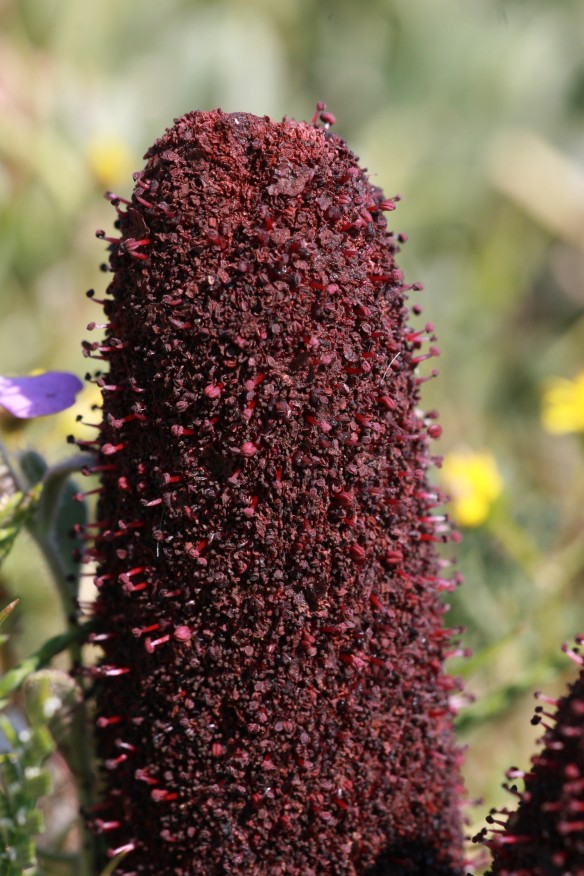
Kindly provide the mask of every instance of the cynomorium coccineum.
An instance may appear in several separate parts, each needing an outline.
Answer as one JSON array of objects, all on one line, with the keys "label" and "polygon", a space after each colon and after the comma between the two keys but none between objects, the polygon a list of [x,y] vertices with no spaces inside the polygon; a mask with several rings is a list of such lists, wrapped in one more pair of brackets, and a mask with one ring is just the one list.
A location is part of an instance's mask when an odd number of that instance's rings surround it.
[{"label": "cynomorium coccineum", "polygon": [[96,617],[104,653],[97,675],[98,749],[104,768],[104,807],[93,823],[115,849],[131,850],[116,872],[128,874],[372,874],[454,876],[461,873],[460,782],[449,697],[455,684],[442,670],[451,632],[444,628],[440,591],[451,589],[435,546],[448,538],[448,527],[434,509],[441,500],[428,482],[429,440],[441,431],[432,418],[420,414],[418,364],[437,352],[421,348],[433,328],[409,329],[403,278],[393,259],[401,239],[388,232],[383,212],[394,208],[370,182],[345,144],[328,130],[332,117],[322,113],[323,126],[215,111],[186,114],[149,150],[130,202],[114,198],[121,237],[110,240],[112,279],[105,305],[105,341],[85,345],[87,354],[107,360],[108,374],[99,378],[104,400],[96,469],[103,478],[93,554],[98,561]]},{"label": "cynomorium coccineum", "polygon": [[[524,789],[521,793],[514,784],[507,788],[519,798],[517,810],[510,813],[507,809],[498,817],[494,811],[488,820],[494,826],[483,830],[475,839],[489,846],[493,853],[492,876],[584,876],[584,668],[565,696],[558,700],[538,694],[545,705],[538,707],[532,723],[542,725],[545,729],[543,750],[532,758],[532,767],[525,773],[515,767],[508,771],[508,779],[524,779]],[[577,649],[565,649],[580,667],[584,667],[584,658]],[[581,645],[584,641],[584,635],[577,638]],[[546,710],[551,706],[556,710],[552,713]]]}]

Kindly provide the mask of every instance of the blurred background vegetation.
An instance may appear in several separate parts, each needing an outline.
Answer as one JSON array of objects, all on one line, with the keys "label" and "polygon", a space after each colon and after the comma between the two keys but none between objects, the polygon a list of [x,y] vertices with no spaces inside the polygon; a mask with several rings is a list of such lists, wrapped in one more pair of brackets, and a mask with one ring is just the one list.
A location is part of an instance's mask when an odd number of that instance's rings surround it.
[{"label": "blurred background vegetation", "polygon": [[[534,687],[557,692],[575,672],[558,650],[561,642],[584,630],[580,593],[584,576],[584,384],[571,383],[584,368],[584,0],[214,0],[99,0],[0,0],[0,374],[24,374],[41,367],[87,371],[79,346],[87,323],[100,313],[82,294],[89,287],[104,290],[108,278],[98,268],[106,253],[94,230],[113,226],[114,212],[100,196],[107,188],[127,197],[147,146],[178,116],[190,109],[215,107],[309,120],[319,99],[337,116],[336,131],[347,140],[389,197],[399,191],[403,199],[390,221],[410,238],[399,260],[408,278],[427,287],[417,299],[436,326],[441,344],[440,378],[425,385],[424,406],[439,409],[445,434],[436,448],[447,457],[443,475],[462,529],[463,541],[455,549],[467,583],[451,599],[450,625],[464,624],[475,657],[450,664],[478,701],[460,713],[461,740],[471,746],[466,765],[469,794],[486,800],[468,816],[480,825],[487,806],[509,802],[499,783],[510,764],[525,766],[539,731],[529,725]],[[25,542],[3,570],[2,590],[21,596],[16,651],[23,655],[61,628],[59,609],[34,551]],[[65,436],[73,430],[75,412],[27,424],[4,418],[2,424],[11,447],[36,445],[53,461],[68,454]],[[549,391],[547,414],[542,420],[542,405]],[[85,409],[97,400],[87,391]]]}]

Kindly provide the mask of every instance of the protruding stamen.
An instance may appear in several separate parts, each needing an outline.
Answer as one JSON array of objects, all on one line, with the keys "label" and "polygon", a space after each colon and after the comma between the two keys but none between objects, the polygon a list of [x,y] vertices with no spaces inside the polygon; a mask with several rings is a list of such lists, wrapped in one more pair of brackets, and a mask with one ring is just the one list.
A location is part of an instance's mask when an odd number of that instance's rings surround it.
[{"label": "protruding stamen", "polygon": [[136,849],[136,842],[132,841],[113,849],[109,849],[107,852],[108,858],[112,859],[123,853],[128,853]]},{"label": "protruding stamen", "polygon": [[170,640],[170,636],[171,635],[167,634],[153,641],[149,636],[145,641],[145,648],[149,653],[153,653],[158,646],[164,644]]}]

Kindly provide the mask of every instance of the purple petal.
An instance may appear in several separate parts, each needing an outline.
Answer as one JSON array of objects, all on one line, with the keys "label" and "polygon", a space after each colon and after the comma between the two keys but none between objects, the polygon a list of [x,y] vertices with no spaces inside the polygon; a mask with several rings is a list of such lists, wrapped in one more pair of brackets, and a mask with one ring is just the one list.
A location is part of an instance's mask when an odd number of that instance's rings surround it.
[{"label": "purple petal", "polygon": [[74,404],[76,395],[83,387],[82,381],[74,375],[68,372],[49,371],[35,376],[13,377],[0,376],[0,406],[4,407],[9,413],[18,418],[28,418],[53,414],[69,407]]}]

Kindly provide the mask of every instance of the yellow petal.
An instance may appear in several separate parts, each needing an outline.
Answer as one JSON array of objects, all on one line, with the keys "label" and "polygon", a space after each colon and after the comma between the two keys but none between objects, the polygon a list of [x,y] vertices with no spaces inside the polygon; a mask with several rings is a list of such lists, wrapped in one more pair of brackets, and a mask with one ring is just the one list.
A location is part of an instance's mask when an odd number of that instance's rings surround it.
[{"label": "yellow petal", "polygon": [[573,381],[562,377],[550,380],[543,394],[541,416],[542,424],[545,430],[551,433],[558,434],[584,431],[584,372],[580,372]]},{"label": "yellow petal", "polygon": [[469,527],[481,525],[488,516],[492,504],[502,492],[503,484],[495,459],[489,452],[474,452],[467,450],[460,450],[447,455],[444,459],[441,473],[443,483],[452,497],[453,514],[460,525]]},{"label": "yellow petal", "polygon": [[99,185],[105,187],[111,186],[121,182],[127,182],[131,174],[134,164],[132,154],[124,142],[113,137],[99,136],[89,142],[87,149],[87,157],[90,168]]}]

